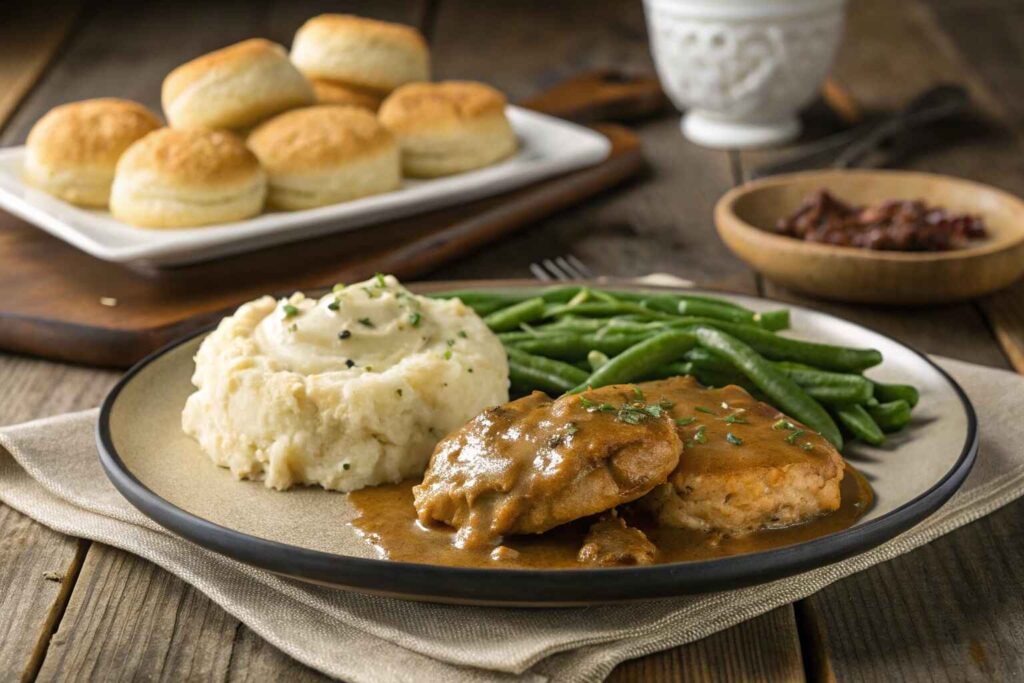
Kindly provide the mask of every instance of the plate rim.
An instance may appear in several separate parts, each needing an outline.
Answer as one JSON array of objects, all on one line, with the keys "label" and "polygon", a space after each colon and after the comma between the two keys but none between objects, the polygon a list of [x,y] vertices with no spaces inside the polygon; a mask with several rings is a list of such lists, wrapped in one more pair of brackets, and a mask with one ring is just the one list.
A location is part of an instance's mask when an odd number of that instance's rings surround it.
[{"label": "plate rim", "polygon": [[[909,350],[938,372],[958,397],[967,419],[967,435],[956,462],[932,487],[884,515],[859,525],[805,542],[764,551],[709,560],[630,567],[579,569],[518,569],[455,567],[339,555],[270,540],[225,527],[182,509],[153,492],[132,473],[114,447],[109,418],[119,395],[138,373],[173,350],[214,329],[219,322],[211,323],[161,347],[133,365],[108,393],[101,406],[96,431],[96,442],[102,467],[111,483],[131,504],[162,527],[199,546],[252,566],[297,579],[342,589],[416,600],[480,605],[548,607],[654,599],[740,588],[790,576],[865,552],[899,535],[939,509],[962,485],[976,461],[979,444],[976,410],[961,386],[948,373],[919,350],[871,328],[810,307],[760,297],[756,300],[804,310],[865,329]],[[473,287],[518,288],[527,286],[516,280],[420,282],[432,291],[463,288],[471,281]],[[704,289],[615,282],[613,287],[734,296],[746,295]],[[574,284],[598,284],[593,281],[578,281]]]}]

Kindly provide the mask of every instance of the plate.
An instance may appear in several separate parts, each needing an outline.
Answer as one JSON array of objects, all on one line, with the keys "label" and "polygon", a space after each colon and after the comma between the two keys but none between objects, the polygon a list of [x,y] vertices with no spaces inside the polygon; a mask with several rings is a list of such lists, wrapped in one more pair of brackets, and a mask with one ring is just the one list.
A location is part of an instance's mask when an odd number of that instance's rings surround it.
[{"label": "plate", "polygon": [[[910,427],[889,439],[884,449],[851,445],[844,454],[871,482],[877,495],[874,507],[850,529],[791,546],[719,559],[631,568],[540,570],[458,568],[376,559],[372,548],[346,523],[355,516],[344,494],[308,488],[276,493],[257,482],[235,480],[227,470],[216,467],[181,430],[181,410],[192,388],[193,354],[211,327],[158,351],[131,369],[104,400],[97,428],[101,463],[117,490],[146,515],[183,538],[247,564],[298,579],[347,589],[414,599],[456,603],[545,606],[647,599],[735,588],[781,578],[840,560],[885,542],[936,511],[964,481],[975,459],[978,441],[974,410],[960,387],[944,371],[920,353],[884,335],[824,313],[766,300],[712,293],[757,310],[788,306],[792,311],[793,336],[844,345],[873,347],[882,351],[886,362],[869,373],[880,381],[915,383],[922,395]],[[432,283],[431,290],[463,288],[467,283]]]},{"label": "plate", "polygon": [[610,155],[611,141],[593,130],[544,114],[509,106],[506,112],[521,144],[517,154],[499,164],[447,177],[425,180],[405,179],[400,190],[309,210],[265,213],[251,219],[226,224],[174,230],[141,229],[114,219],[108,211],[77,207],[26,185],[20,178],[25,147],[0,149],[0,207],[99,259],[116,262],[144,261],[154,265],[181,265],[311,237],[350,230],[505,192],[552,176],[598,164]]},{"label": "plate", "polygon": [[[715,223],[722,240],[741,259],[768,278],[791,289],[824,299],[850,302],[918,305],[968,300],[1004,288],[1024,275],[1024,200],[993,187],[954,177],[917,172],[882,170],[831,170],[785,174],[747,183],[726,193],[715,206]],[[956,212],[983,216],[991,237],[967,248],[938,252],[904,252],[871,250],[809,242],[772,233],[776,220],[794,212],[808,195],[826,188],[838,198],[854,204],[873,205],[892,199],[920,199]]]}]

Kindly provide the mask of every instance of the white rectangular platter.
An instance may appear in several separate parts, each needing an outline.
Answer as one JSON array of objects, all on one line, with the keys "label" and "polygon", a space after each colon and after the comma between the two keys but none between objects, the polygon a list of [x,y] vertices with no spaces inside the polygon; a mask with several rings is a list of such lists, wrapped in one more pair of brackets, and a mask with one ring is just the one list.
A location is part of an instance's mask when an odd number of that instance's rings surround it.
[{"label": "white rectangular platter", "polygon": [[159,230],[137,228],[113,218],[108,211],[79,208],[26,185],[20,178],[25,147],[0,148],[0,207],[99,259],[115,262],[138,261],[163,266],[196,262],[278,244],[367,226],[498,194],[554,176],[600,163],[609,156],[611,145],[607,138],[587,128],[553,117],[512,106],[506,111],[521,145],[516,155],[496,165],[448,177],[426,180],[405,180],[397,191],[328,206],[293,212],[269,212],[245,221],[187,229]]}]

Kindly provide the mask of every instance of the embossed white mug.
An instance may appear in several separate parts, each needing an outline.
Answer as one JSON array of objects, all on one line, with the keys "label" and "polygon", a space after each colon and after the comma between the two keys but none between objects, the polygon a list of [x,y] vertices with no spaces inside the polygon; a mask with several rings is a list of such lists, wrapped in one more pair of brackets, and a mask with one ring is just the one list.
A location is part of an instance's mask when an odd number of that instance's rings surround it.
[{"label": "embossed white mug", "polygon": [[749,148],[783,143],[796,137],[801,130],[797,112],[812,100],[829,70],[842,34],[845,0],[644,0],[647,23],[653,56],[662,86],[678,108],[688,110],[682,121],[683,135],[697,144],[718,148]]}]

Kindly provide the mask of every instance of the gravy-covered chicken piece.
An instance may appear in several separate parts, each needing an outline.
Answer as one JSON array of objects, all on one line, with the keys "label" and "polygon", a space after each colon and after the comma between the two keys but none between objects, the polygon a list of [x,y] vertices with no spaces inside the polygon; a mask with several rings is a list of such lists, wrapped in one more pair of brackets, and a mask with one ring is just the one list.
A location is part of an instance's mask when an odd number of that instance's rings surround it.
[{"label": "gravy-covered chicken piece", "polygon": [[613,510],[603,514],[590,528],[578,553],[577,558],[580,563],[601,566],[629,566],[648,565],[654,563],[657,553],[657,549],[641,530],[630,526]]},{"label": "gravy-covered chicken piece", "polygon": [[666,409],[638,401],[633,385],[615,385],[553,400],[540,392],[488,410],[437,444],[422,483],[413,489],[416,509],[421,523],[441,522],[458,529],[455,542],[459,548],[482,547],[496,543],[504,534],[535,534],[640,498],[665,481],[678,464],[683,444]]},{"label": "gravy-covered chicken piece", "polygon": [[648,401],[669,402],[685,445],[685,453],[666,484],[657,487],[637,504],[651,513],[659,525],[721,533],[738,536],[768,528],[796,525],[840,508],[840,484],[844,475],[844,459],[825,438],[734,385],[712,390],[703,387],[689,376],[639,384]]}]

